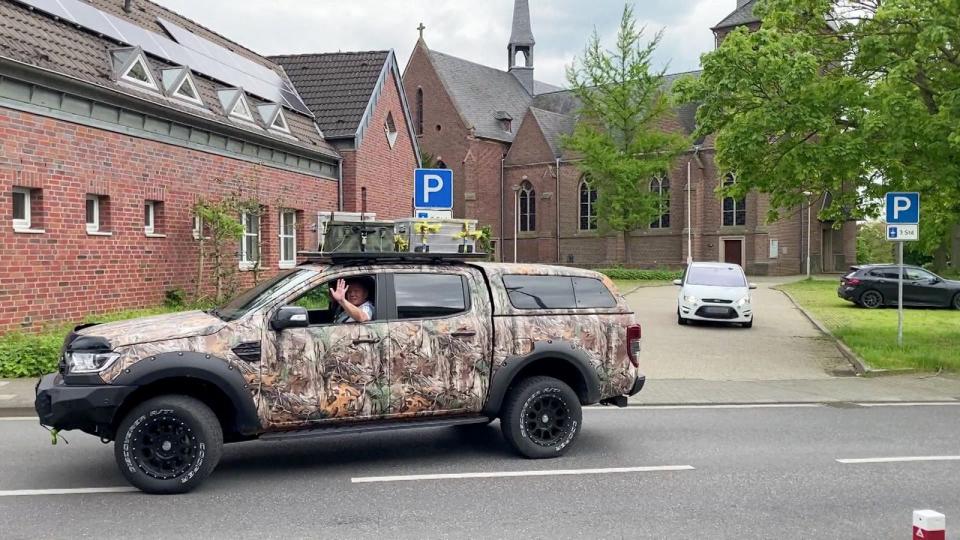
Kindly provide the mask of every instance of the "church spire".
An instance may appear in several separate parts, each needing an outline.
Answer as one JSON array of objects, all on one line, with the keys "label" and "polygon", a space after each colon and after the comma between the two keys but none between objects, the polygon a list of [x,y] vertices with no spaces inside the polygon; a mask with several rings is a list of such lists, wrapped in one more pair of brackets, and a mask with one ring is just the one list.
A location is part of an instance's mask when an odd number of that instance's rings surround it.
[{"label": "church spire", "polygon": [[[508,69],[521,83],[530,94],[534,94],[534,83],[533,73],[534,67],[533,50],[535,43],[531,27],[529,0],[515,0],[511,35],[508,45]],[[523,55],[524,61],[522,65],[517,65],[517,57],[521,54]]]}]

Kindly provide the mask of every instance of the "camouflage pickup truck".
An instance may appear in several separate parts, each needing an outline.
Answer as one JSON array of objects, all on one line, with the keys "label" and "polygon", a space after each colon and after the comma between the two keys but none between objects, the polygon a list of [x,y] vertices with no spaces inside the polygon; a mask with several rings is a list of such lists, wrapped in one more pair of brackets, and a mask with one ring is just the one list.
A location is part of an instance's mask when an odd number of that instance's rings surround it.
[{"label": "camouflage pickup truck", "polygon": [[[301,439],[335,434],[487,423],[498,418],[507,443],[526,458],[557,457],[569,449],[581,430],[583,404],[626,405],[627,397],[641,391],[645,378],[637,372],[641,332],[625,302],[608,278],[593,272],[570,268],[432,259],[377,259],[312,261],[282,273],[215,309],[77,327],[65,340],[59,372],[42,377],[37,386],[36,408],[42,425],[61,430],[78,429],[114,443],[115,459],[128,482],[151,494],[190,491],[214,470],[226,441]],[[342,278],[367,288],[372,314],[366,322],[343,322],[340,303],[331,301],[331,289]]]}]

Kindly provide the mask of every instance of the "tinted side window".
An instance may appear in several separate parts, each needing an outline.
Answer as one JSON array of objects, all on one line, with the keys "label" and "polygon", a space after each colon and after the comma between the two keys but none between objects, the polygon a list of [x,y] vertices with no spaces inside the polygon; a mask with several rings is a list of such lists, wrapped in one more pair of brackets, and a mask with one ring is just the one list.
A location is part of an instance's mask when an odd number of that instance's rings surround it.
[{"label": "tinted side window", "polygon": [[503,275],[503,281],[512,305],[519,309],[568,309],[577,307],[573,286],[573,280],[567,276],[519,275]]},{"label": "tinted side window", "polygon": [[591,278],[573,278],[573,283],[576,302],[578,308],[607,308],[616,306],[616,301],[610,292],[606,287],[599,279]]},{"label": "tinted side window", "polygon": [[395,274],[394,279],[397,311],[399,319],[408,319],[429,318],[446,316],[465,311],[467,307],[463,278],[459,275],[439,274]]}]

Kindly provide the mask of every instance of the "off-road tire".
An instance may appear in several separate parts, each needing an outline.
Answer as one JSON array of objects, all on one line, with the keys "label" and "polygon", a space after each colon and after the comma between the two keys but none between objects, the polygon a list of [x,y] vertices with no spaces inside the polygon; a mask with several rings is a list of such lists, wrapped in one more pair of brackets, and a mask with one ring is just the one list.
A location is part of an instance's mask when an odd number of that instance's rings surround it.
[{"label": "off-road tire", "polygon": [[958,293],[953,297],[952,306],[955,310],[960,310],[960,293]]},{"label": "off-road tire", "polygon": [[558,457],[569,450],[579,433],[582,425],[582,411],[578,396],[568,385],[552,377],[536,376],[522,380],[510,390],[501,414],[501,429],[508,444],[517,452],[527,458],[537,459]]},{"label": "off-road tire", "polygon": [[134,407],[119,424],[114,445],[116,461],[124,477],[134,486],[145,492],[155,494],[185,493],[199,485],[215,468],[222,454],[223,436],[219,421],[211,409],[199,400],[183,395],[165,395],[150,399]]},{"label": "off-road tire", "polygon": [[869,309],[873,309],[881,307],[884,301],[883,296],[878,290],[871,289],[862,293],[859,298],[858,304],[863,307]]}]

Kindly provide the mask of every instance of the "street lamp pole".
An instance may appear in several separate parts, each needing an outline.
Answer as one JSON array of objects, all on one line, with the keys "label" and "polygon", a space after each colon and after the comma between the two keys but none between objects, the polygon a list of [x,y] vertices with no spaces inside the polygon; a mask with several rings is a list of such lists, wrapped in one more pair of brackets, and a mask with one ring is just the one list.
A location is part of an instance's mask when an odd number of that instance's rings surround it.
[{"label": "street lamp pole", "polygon": [[693,261],[692,252],[692,233],[691,210],[691,163],[688,159],[687,174],[687,187],[686,191],[687,205],[686,213],[687,221],[687,249],[688,253],[687,258],[687,263],[688,267]]},{"label": "street lamp pole", "polygon": [[810,198],[813,194],[807,190],[802,193],[807,197],[808,208],[807,217],[807,235],[806,258],[806,278],[811,279],[811,215],[812,201]]}]

